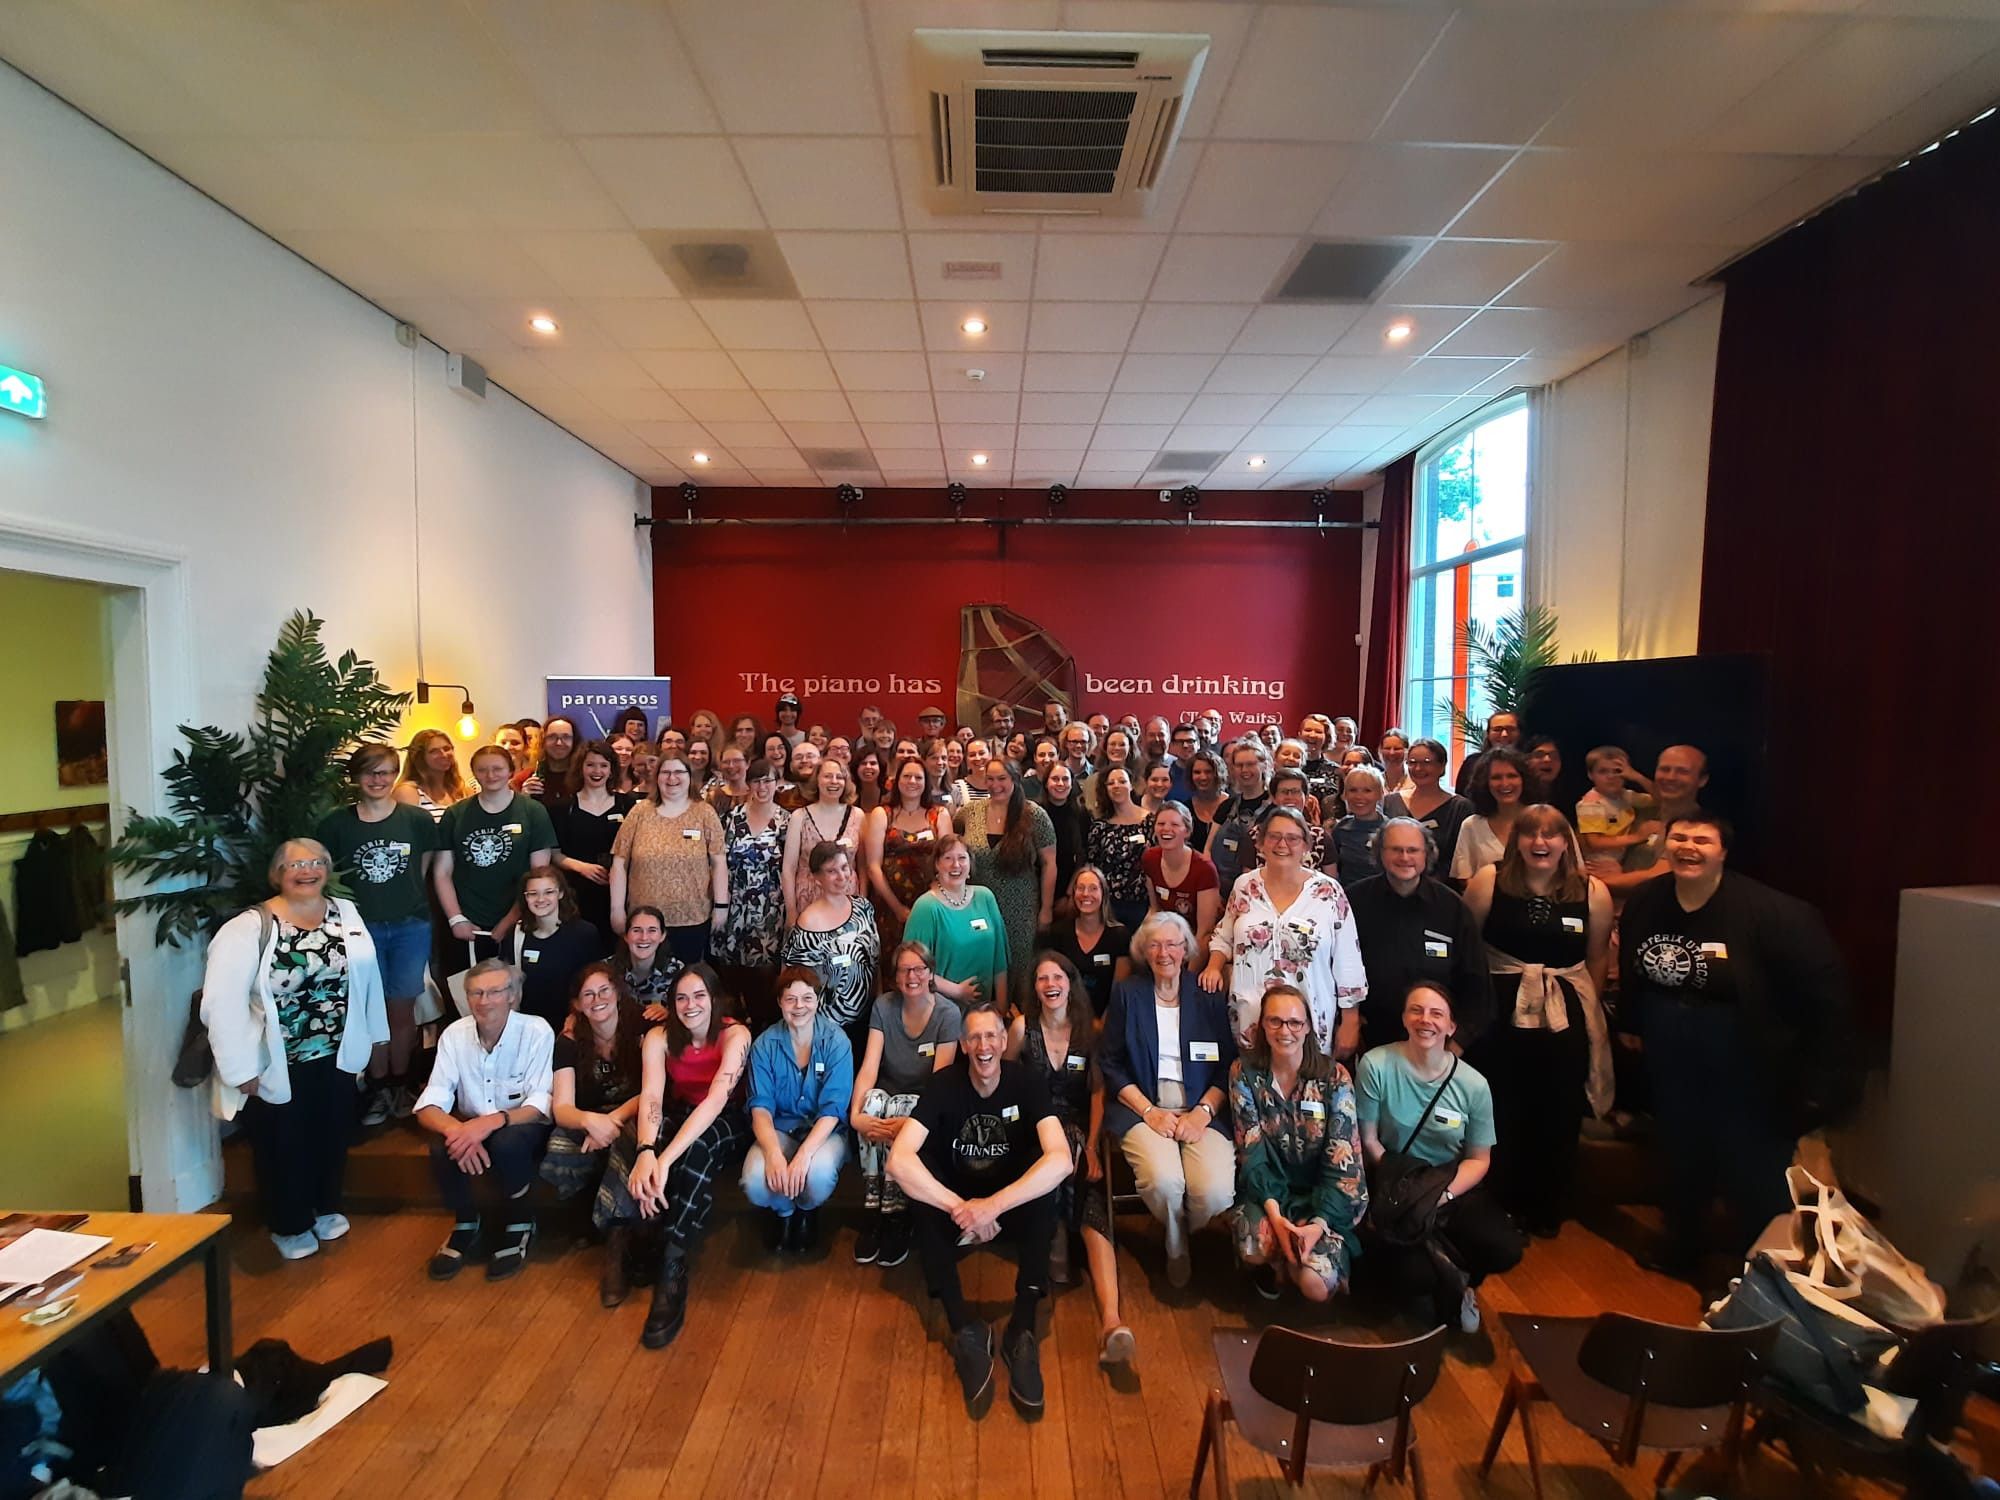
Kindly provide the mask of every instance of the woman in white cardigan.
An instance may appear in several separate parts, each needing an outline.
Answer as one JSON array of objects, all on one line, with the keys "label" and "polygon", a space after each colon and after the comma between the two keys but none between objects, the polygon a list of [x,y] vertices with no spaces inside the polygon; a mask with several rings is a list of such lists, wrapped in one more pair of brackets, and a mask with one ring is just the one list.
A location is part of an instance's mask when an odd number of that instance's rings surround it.
[{"label": "woman in white cardigan", "polygon": [[375,947],[354,904],[325,894],[332,863],[326,848],[313,839],[292,839],[279,848],[268,870],[276,896],[235,916],[216,933],[209,947],[201,1010],[214,1055],[215,1110],[225,1120],[242,1113],[266,1226],[284,1259],[301,1259],[348,1232],[349,1223],[339,1210],[345,1161],[357,1114],[356,1078],[367,1070],[373,1048],[388,1041],[386,1011]]}]

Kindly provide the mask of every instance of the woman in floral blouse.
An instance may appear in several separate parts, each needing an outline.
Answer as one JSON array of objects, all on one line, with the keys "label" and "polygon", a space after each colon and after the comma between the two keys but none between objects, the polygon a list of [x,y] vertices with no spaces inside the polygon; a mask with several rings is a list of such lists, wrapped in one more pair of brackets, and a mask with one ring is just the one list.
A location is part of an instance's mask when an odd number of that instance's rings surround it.
[{"label": "woman in floral blouse", "polygon": [[1348,1072],[1317,1045],[1305,995],[1296,986],[1280,983],[1262,994],[1257,1032],[1230,1071],[1229,1087],[1238,1163],[1234,1231],[1238,1255],[1256,1270],[1257,1290],[1274,1299],[1287,1280],[1312,1302],[1324,1302],[1347,1285],[1357,1227],[1367,1208],[1366,1182],[1357,1130],[1355,1093]]},{"label": "woman in floral blouse", "polygon": [[767,1023],[776,1013],[773,985],[785,917],[781,872],[790,815],[775,803],[779,772],[771,762],[760,758],[747,769],[745,801],[728,809],[722,820],[729,891],[728,915],[715,943],[715,959],[752,1018]]},{"label": "woman in floral blouse", "polygon": [[1275,804],[1267,807],[1257,823],[1256,842],[1264,866],[1239,876],[1210,940],[1210,956],[1199,982],[1210,993],[1229,987],[1232,1022],[1240,1047],[1248,1047],[1255,1033],[1264,990],[1279,983],[1295,986],[1305,995],[1320,1050],[1350,1056],[1361,1039],[1358,1007],[1368,988],[1355,927],[1345,893],[1333,877],[1304,865],[1313,831],[1302,810]]}]

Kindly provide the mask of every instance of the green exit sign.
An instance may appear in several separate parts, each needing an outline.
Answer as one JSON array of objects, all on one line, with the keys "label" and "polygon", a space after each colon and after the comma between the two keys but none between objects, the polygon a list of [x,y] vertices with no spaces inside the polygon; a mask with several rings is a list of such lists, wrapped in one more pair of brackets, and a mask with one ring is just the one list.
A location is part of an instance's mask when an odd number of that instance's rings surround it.
[{"label": "green exit sign", "polygon": [[27,372],[0,365],[0,410],[35,419],[45,418],[46,406],[44,383],[39,377]]}]

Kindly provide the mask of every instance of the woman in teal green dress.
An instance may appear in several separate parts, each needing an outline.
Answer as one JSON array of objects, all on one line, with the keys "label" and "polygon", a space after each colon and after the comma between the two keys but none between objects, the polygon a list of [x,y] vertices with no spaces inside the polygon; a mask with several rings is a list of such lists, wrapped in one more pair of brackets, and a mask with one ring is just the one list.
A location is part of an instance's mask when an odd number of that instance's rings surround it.
[{"label": "woman in teal green dress", "polygon": [[902,940],[922,942],[931,952],[934,988],[963,1007],[1005,994],[1009,959],[1006,933],[999,908],[990,890],[969,883],[971,859],[964,839],[950,833],[937,843],[934,884],[913,903]]}]

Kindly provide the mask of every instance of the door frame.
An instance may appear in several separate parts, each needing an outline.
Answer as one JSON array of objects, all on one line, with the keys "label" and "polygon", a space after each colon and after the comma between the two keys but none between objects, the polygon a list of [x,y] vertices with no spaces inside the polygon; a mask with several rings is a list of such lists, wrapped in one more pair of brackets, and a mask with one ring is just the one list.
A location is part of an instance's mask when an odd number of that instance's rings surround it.
[{"label": "door frame", "polygon": [[[110,836],[115,839],[130,816],[165,813],[163,774],[179,745],[177,726],[198,721],[197,655],[188,553],[0,512],[0,568],[105,586],[111,684],[106,726],[110,766]],[[206,1090],[180,1090],[168,1077],[186,1019],[187,998],[200,983],[201,955],[155,945],[152,917],[125,913],[117,916],[117,943],[125,971],[123,1042],[129,1156],[147,1212],[186,1212],[214,1203],[222,1194],[221,1149]],[[121,898],[149,888],[130,874],[116,873],[112,889]]]}]

